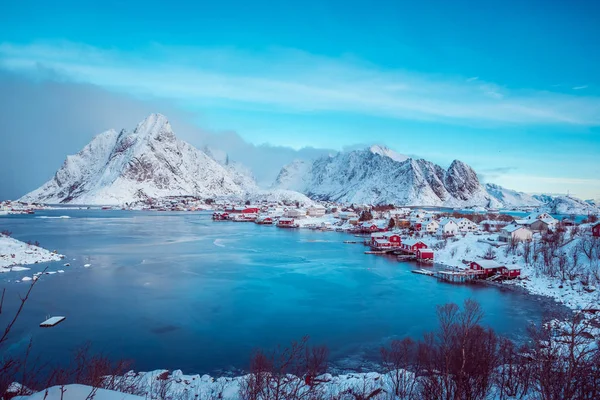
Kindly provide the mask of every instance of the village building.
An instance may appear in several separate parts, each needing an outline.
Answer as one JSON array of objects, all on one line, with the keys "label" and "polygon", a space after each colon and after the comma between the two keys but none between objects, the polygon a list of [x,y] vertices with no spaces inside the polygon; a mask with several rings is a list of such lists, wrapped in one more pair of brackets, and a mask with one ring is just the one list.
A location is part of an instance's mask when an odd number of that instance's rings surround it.
[{"label": "village building", "polygon": [[454,236],[458,234],[459,230],[458,226],[454,220],[447,218],[443,218],[439,223],[436,233],[437,236],[441,237]]},{"label": "village building", "polygon": [[277,227],[286,228],[294,228],[298,227],[298,226],[293,218],[292,218],[283,217],[279,219],[277,223]]},{"label": "village building", "polygon": [[395,248],[400,247],[401,243],[401,237],[397,233],[385,232],[379,232],[371,234],[371,240],[370,245],[372,248],[379,249]]},{"label": "village building", "polygon": [[284,213],[284,217],[289,218],[300,218],[306,216],[306,210],[302,209],[294,208],[289,208],[291,209],[287,209]]},{"label": "village building", "polygon": [[260,215],[256,218],[255,223],[262,225],[272,225],[273,223],[273,219],[271,216],[265,215]]},{"label": "village building", "polygon": [[387,230],[387,223],[383,222],[381,222],[377,223],[373,221],[364,221],[358,225],[359,230],[363,233],[382,232]]},{"label": "village building", "polygon": [[472,270],[480,271],[484,272],[486,277],[493,279],[513,279],[519,277],[521,273],[521,267],[517,265],[504,265],[494,260],[490,260],[482,259],[483,260],[472,261],[469,265]]},{"label": "village building", "polygon": [[509,278],[516,278],[520,276],[521,274],[521,267],[517,265],[507,265],[502,268],[500,272],[504,277]]},{"label": "village building", "polygon": [[433,261],[434,259],[434,252],[432,249],[424,248],[418,248],[416,251],[416,257],[418,261]]},{"label": "village building", "polygon": [[477,224],[466,218],[458,218],[460,219],[455,219],[456,224],[458,225],[459,231],[464,233],[469,232],[474,232],[479,230],[479,226]]},{"label": "village building", "polygon": [[480,259],[482,260],[472,261],[470,264],[470,268],[474,270],[483,271],[489,276],[494,275],[501,272],[501,268],[504,268],[504,265],[501,264],[494,260]]},{"label": "village building", "polygon": [[358,215],[355,212],[351,211],[340,211],[338,214],[338,218],[342,220],[358,219]]},{"label": "village building", "polygon": [[326,208],[320,205],[316,205],[307,208],[307,215],[313,217],[321,217],[325,215],[326,213]]},{"label": "village building", "polygon": [[592,236],[595,237],[600,237],[600,223],[598,223],[592,227]]},{"label": "village building", "polygon": [[500,230],[499,237],[499,241],[505,242],[518,241],[531,241],[533,237],[533,232],[526,227],[514,224],[512,225],[508,225],[504,227]]},{"label": "village building", "polygon": [[534,213],[532,213],[525,217],[524,220],[528,220],[545,219],[554,219],[550,214],[543,212],[540,213],[538,212]]},{"label": "village building", "polygon": [[406,239],[401,241],[401,244],[400,248],[404,251],[411,253],[416,254],[417,250],[420,249],[424,249],[428,247],[425,243],[419,240],[415,239]]},{"label": "village building", "polygon": [[423,231],[424,231],[431,234],[437,233],[436,232],[439,227],[439,222],[435,220],[431,220],[425,223]]},{"label": "village building", "polygon": [[556,219],[552,218],[547,218],[545,219],[538,219],[534,221],[528,225],[529,229],[536,232],[553,231],[556,227],[558,222]]}]

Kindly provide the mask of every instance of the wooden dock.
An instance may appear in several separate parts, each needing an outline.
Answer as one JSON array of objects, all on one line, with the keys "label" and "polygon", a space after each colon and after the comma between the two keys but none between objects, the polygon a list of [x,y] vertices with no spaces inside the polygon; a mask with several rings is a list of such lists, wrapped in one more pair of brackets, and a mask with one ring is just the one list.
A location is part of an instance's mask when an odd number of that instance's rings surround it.
[{"label": "wooden dock", "polygon": [[397,259],[400,260],[416,260],[416,256],[414,255],[409,255],[406,254],[402,255],[397,255]]},{"label": "wooden dock", "polygon": [[40,327],[53,327],[55,326],[66,319],[66,317],[62,316],[55,316],[50,318],[49,318],[45,321],[41,323],[40,322]]},{"label": "wooden dock", "polygon": [[445,270],[443,271],[437,271],[435,276],[439,279],[444,281],[456,283],[463,283],[468,282],[485,277],[485,271],[472,270],[456,271]]},{"label": "wooden dock", "polygon": [[380,255],[387,254],[391,254],[393,250],[373,250],[369,251],[365,251],[364,254],[373,254]]},{"label": "wooden dock", "polygon": [[429,276],[433,276],[436,274],[432,271],[431,271],[423,269],[419,269],[415,270],[411,270],[412,273],[425,275]]}]

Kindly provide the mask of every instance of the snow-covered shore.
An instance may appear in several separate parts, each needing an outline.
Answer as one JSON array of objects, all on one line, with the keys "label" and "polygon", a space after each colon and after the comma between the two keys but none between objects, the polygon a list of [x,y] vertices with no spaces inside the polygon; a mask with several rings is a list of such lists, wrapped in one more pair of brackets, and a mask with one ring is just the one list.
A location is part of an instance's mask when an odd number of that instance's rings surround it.
[{"label": "snow-covered shore", "polygon": [[20,241],[4,235],[0,234],[0,273],[14,272],[27,270],[30,269],[21,265],[35,264],[45,262],[60,261],[64,256],[54,251],[50,251],[38,246]]},{"label": "snow-covered shore", "polygon": [[[431,247],[435,248],[435,262],[446,266],[458,268],[467,268],[462,260],[474,260],[483,258],[490,247],[494,250],[496,262],[505,265],[518,265],[521,269],[521,278],[506,282],[502,285],[512,285],[520,287],[532,294],[548,296],[574,310],[580,310],[589,308],[600,309],[600,291],[592,285],[585,287],[578,281],[563,280],[556,277],[552,277],[542,274],[532,261],[526,263],[523,256],[523,244],[520,244],[514,253],[506,253],[506,244],[500,244],[497,240],[497,234],[486,234],[476,235],[469,233],[463,237],[459,237],[445,241],[441,241],[432,237],[426,237],[421,239]],[[577,249],[580,238],[576,238],[562,246],[561,251],[566,254],[570,254]],[[580,255],[580,264],[582,268],[588,268],[587,261]],[[589,268],[599,268],[597,261],[592,261]]]}]

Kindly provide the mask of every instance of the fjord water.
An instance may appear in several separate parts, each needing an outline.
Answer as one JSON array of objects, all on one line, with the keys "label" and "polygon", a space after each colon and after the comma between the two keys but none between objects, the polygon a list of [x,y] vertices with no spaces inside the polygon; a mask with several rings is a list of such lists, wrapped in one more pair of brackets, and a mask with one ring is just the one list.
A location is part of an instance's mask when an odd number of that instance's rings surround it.
[{"label": "fjord water", "polygon": [[[26,291],[27,284],[13,281],[49,266],[50,270],[65,269],[65,274],[43,275],[15,328],[9,351],[22,354],[32,337],[34,354],[48,360],[67,361],[75,347],[86,342],[110,357],[132,359],[137,370],[182,369],[187,373],[220,373],[246,367],[253,348],[268,348],[310,335],[312,343],[329,345],[334,364],[341,368],[356,369],[365,361],[376,360],[379,346],[394,338],[409,336],[416,338],[436,327],[436,305],[472,298],[480,302],[486,314],[484,322],[501,333],[516,339],[522,338],[529,323],[540,321],[544,313],[556,307],[551,301],[518,292],[489,287],[444,284],[433,278],[410,273],[416,264],[398,262],[390,258],[365,254],[361,244],[343,244],[353,237],[344,233],[281,229],[249,223],[212,222],[208,213],[135,212],[90,210],[51,210],[31,215],[0,218],[0,228],[12,231],[15,239],[37,241],[44,247],[57,250],[67,256],[62,262],[33,265],[31,271],[0,274],[1,285],[7,288],[7,312],[17,307],[17,293]],[[54,328],[44,329],[37,327],[48,315],[64,315],[68,319]],[[43,218],[69,215],[69,219]]]}]

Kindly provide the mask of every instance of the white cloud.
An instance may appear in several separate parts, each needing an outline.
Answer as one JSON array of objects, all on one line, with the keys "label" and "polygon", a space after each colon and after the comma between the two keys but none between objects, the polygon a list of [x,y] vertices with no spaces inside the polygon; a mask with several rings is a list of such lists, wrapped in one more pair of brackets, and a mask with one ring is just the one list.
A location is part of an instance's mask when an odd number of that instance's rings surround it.
[{"label": "white cloud", "polygon": [[13,71],[37,74],[40,68],[53,71],[69,80],[97,85],[138,96],[169,99],[191,107],[216,106],[225,108],[258,109],[263,111],[305,113],[344,112],[400,119],[444,121],[459,124],[535,124],[539,125],[570,124],[592,126],[600,125],[600,97],[567,95],[558,93],[513,89],[482,81],[475,77],[467,79],[448,79],[403,71],[387,70],[352,59],[329,59],[294,50],[278,49],[260,53],[248,53],[233,49],[167,48],[157,45],[138,53],[126,53],[70,43],[54,43],[22,45],[3,43],[0,47],[0,67]]},{"label": "white cloud", "polygon": [[588,85],[582,85],[580,86],[576,86],[571,89],[575,90],[580,90],[588,88]]}]

